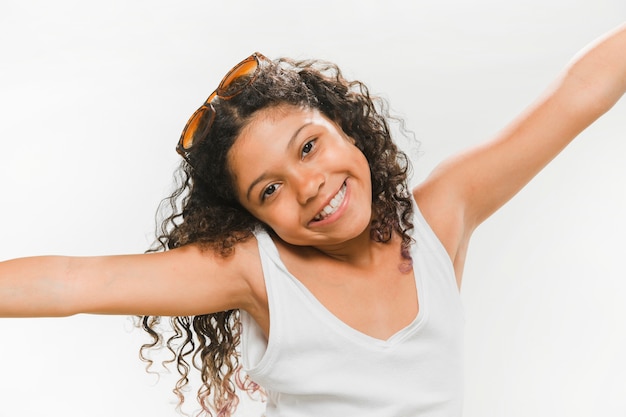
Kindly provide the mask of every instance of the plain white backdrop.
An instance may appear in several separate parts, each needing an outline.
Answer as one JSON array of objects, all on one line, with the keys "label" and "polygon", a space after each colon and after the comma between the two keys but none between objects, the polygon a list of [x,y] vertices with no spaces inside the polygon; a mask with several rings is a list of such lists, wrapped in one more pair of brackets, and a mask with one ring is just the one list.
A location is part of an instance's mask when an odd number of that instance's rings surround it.
[{"label": "plain white backdrop", "polygon": [[[182,126],[232,65],[257,50],[270,57],[324,58],[340,64],[348,77],[364,80],[374,93],[385,96],[421,142],[413,182],[421,180],[443,158],[489,138],[529,104],[581,47],[626,19],[624,0],[406,1],[215,1],[113,0],[105,2],[22,0],[0,1],[0,259],[43,254],[94,255],[143,252],[151,243],[157,203],[169,193],[178,157],[174,150]],[[513,200],[477,230],[469,253],[462,292],[466,313],[466,417],[626,416],[626,274],[624,267],[626,224],[626,99],[583,134]],[[57,319],[0,319],[0,417],[72,416],[176,416],[171,375],[160,380],[145,373],[136,351],[147,338],[126,317],[80,316]],[[245,401],[238,416],[259,416],[259,406]],[[196,409],[192,394],[185,410]]]}]

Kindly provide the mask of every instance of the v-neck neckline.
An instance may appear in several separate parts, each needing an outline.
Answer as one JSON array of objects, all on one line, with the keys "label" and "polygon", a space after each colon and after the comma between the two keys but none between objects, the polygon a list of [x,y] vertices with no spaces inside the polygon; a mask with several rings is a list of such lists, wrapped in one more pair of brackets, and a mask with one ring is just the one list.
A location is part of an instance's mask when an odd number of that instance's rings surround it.
[{"label": "v-neck neckline", "polygon": [[[276,264],[290,279],[299,289],[304,296],[309,300],[311,306],[329,323],[341,334],[359,343],[377,346],[387,348],[395,345],[399,343],[421,326],[427,315],[427,289],[420,275],[413,269],[412,273],[414,278],[417,306],[418,304],[418,312],[411,322],[387,338],[383,339],[372,336],[351,326],[337,316],[318,299],[308,287],[289,270],[283,261],[277,246],[270,234],[264,233],[266,239],[270,242],[271,254]],[[413,252],[412,256],[416,256]]]}]

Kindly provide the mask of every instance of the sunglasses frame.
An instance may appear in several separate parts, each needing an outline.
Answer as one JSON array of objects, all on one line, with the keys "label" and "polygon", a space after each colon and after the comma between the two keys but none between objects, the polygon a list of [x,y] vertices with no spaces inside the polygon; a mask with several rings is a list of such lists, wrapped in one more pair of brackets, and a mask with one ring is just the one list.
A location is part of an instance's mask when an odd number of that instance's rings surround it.
[{"label": "sunglasses frame", "polygon": [[[209,96],[205,101],[192,115],[187,122],[181,134],[176,150],[180,155],[187,159],[191,149],[203,138],[196,137],[198,127],[203,121],[206,127],[202,128],[204,135],[209,131],[215,119],[216,113],[212,103],[216,97],[224,100],[228,100],[238,95],[246,88],[254,82],[258,75],[261,63],[269,60],[259,52],[255,52],[247,58],[243,60],[232,68],[223,78],[218,86]],[[252,75],[246,82],[233,91],[227,91],[233,82],[243,76],[251,75]]]}]

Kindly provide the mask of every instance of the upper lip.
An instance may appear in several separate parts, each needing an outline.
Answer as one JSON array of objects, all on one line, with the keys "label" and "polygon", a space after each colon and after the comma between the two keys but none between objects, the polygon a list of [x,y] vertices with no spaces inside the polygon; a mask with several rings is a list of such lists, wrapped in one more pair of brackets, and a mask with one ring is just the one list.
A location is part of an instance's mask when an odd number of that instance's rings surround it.
[{"label": "upper lip", "polygon": [[315,217],[328,205],[329,205],[333,198],[338,194],[345,183],[345,181],[343,181],[335,191],[331,194],[330,194],[325,198],[324,203],[319,206],[318,207],[317,211],[314,212],[313,216],[309,222],[309,223],[315,221]]}]

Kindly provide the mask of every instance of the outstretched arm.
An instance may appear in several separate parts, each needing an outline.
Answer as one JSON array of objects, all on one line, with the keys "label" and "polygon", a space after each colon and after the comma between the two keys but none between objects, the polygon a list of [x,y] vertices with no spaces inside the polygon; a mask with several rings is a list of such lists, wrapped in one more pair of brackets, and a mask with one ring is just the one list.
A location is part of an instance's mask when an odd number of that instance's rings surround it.
[{"label": "outstretched arm", "polygon": [[455,264],[459,279],[468,242],[473,230],[513,196],[582,131],[613,106],[626,91],[626,24],[623,24],[585,48],[576,56],[544,94],[539,99],[492,140],[446,161],[437,168],[425,182],[416,189],[415,194],[429,221],[442,240]]},{"label": "outstretched arm", "polygon": [[[209,250],[202,250],[192,245],[161,253],[94,257],[73,257],[47,256],[16,259],[0,263],[0,317],[68,316],[79,313],[180,316],[203,314],[237,308],[250,308],[252,300],[249,279],[257,268],[253,268],[257,255],[253,240],[239,245],[233,256],[223,258]],[[240,265],[248,265],[245,271]]]}]

